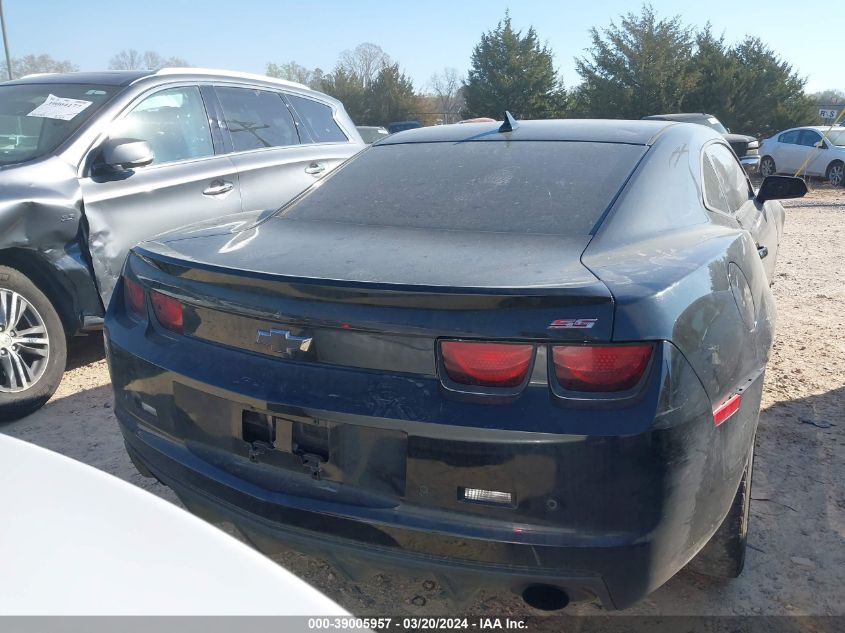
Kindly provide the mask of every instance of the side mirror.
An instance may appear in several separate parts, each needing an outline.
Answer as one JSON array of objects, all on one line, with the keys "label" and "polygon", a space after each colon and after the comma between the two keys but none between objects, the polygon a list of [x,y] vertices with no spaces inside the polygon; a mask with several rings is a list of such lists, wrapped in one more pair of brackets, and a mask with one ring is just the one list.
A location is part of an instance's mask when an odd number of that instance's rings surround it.
[{"label": "side mirror", "polygon": [[768,200],[790,199],[803,197],[808,191],[805,181],[801,178],[786,176],[779,176],[774,175],[765,177],[756,195],[756,200],[762,203]]},{"label": "side mirror", "polygon": [[823,141],[818,141],[814,146],[819,149],[827,149],[827,144],[822,140]]},{"label": "side mirror", "polygon": [[103,162],[108,166],[119,169],[128,169],[148,165],[154,161],[154,153],[151,147],[147,141],[132,139],[110,139],[103,145]]}]

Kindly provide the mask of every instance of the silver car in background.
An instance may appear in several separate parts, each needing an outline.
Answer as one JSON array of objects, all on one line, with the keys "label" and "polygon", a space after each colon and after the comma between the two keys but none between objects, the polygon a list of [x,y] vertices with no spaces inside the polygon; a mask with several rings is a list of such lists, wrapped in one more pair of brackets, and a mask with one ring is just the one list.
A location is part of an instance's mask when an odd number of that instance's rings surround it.
[{"label": "silver car in background", "polygon": [[193,68],[35,75],[0,84],[0,420],[18,418],[40,407],[54,392],[65,369],[67,336],[99,328],[128,250],[138,242],[180,226],[231,214],[277,209],[365,146],[340,102],[303,85],[256,75]]},{"label": "silver car in background", "polygon": [[763,141],[759,149],[761,156],[760,171],[763,176],[767,176],[782,173],[791,175],[814,176],[827,179],[833,187],[845,185],[845,126],[807,126],[785,130]]}]

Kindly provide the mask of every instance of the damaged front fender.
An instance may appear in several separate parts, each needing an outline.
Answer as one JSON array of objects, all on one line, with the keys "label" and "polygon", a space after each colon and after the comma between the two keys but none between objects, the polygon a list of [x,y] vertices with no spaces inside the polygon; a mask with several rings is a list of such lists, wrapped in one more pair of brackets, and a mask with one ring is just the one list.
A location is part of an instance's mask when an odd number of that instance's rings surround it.
[{"label": "damaged front fender", "polygon": [[90,317],[100,318],[104,313],[90,266],[84,235],[85,226],[81,191],[75,169],[56,156],[42,161],[0,169],[0,261],[21,269],[51,298],[69,330],[79,330]]}]

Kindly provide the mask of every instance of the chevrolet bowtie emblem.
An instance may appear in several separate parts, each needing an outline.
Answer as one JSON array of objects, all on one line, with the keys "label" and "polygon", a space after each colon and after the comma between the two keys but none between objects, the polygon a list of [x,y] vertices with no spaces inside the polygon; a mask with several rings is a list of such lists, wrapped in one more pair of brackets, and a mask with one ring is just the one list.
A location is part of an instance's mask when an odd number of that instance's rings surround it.
[{"label": "chevrolet bowtie emblem", "polygon": [[291,356],[295,351],[308,352],[313,341],[313,337],[303,337],[292,335],[290,331],[282,329],[277,329],[273,328],[268,330],[257,330],[256,343],[264,346],[268,346],[272,352]]}]

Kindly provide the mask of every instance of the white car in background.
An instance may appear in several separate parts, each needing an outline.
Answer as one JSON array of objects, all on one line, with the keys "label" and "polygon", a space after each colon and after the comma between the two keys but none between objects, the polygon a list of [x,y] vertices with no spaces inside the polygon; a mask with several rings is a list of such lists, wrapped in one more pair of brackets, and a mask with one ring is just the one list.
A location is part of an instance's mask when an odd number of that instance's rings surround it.
[{"label": "white car in background", "polygon": [[763,141],[759,149],[761,157],[760,172],[763,177],[779,173],[794,175],[800,170],[802,175],[824,177],[834,186],[842,186],[845,182],[845,127],[815,126],[807,126],[783,131]]},{"label": "white car in background", "polygon": [[[0,569],[0,616],[19,615],[250,615],[349,616],[347,612],[323,594],[261,554],[217,528],[170,503],[106,473],[43,448],[0,434]],[[277,630],[289,630],[290,621]]]}]

